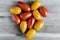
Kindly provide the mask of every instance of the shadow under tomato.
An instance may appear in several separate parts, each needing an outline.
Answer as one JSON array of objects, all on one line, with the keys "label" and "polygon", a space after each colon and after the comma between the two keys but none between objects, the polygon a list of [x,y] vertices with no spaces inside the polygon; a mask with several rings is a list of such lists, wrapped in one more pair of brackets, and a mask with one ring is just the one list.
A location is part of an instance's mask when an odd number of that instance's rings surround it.
[{"label": "shadow under tomato", "polygon": [[16,35],[18,36],[25,37],[27,32],[29,29],[27,29],[25,33],[22,33],[20,29],[20,24],[16,25],[15,27],[18,32]]},{"label": "shadow under tomato", "polygon": [[34,1],[29,1],[25,3],[29,4],[31,7],[31,5],[33,2]]}]

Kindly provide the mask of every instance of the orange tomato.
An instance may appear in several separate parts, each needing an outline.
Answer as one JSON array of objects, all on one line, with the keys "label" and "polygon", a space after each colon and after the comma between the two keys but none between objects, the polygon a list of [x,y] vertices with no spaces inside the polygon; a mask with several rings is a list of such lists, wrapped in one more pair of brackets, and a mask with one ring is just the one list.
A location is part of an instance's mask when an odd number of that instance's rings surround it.
[{"label": "orange tomato", "polygon": [[12,15],[12,18],[15,23],[18,24],[20,23],[20,18],[16,15]]},{"label": "orange tomato", "polygon": [[34,26],[34,29],[38,31],[41,30],[42,26],[44,25],[44,21],[42,20],[40,20],[36,22]]}]

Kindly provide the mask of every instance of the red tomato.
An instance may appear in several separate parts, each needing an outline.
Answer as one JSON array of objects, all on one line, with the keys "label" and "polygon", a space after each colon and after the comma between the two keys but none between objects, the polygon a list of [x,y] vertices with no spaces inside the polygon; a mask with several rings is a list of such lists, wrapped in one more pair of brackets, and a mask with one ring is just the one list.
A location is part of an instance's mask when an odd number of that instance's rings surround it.
[{"label": "red tomato", "polygon": [[31,16],[28,20],[28,28],[31,29],[32,29],[33,26],[35,22],[35,19],[32,17]]},{"label": "red tomato", "polygon": [[18,6],[25,11],[30,11],[30,6],[26,3],[19,1],[18,2]]},{"label": "red tomato", "polygon": [[41,16],[46,17],[47,17],[48,13],[47,14],[48,11],[45,7],[41,6],[40,6],[39,10],[41,14]]},{"label": "red tomato", "polygon": [[12,18],[15,23],[18,24],[20,23],[20,18],[16,15],[12,15]]},{"label": "red tomato", "polygon": [[31,15],[32,17],[32,13],[30,12],[24,12],[20,14],[20,16],[21,20],[25,20],[29,18]]}]

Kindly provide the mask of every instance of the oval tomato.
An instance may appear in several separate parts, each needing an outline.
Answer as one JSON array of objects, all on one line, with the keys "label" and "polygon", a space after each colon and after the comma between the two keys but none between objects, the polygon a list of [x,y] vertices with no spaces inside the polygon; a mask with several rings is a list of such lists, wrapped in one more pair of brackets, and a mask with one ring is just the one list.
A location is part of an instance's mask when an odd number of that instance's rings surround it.
[{"label": "oval tomato", "polygon": [[27,27],[27,22],[26,21],[22,21],[20,25],[20,29],[22,32],[23,33],[26,31]]},{"label": "oval tomato", "polygon": [[20,23],[20,18],[16,15],[12,15],[12,18],[15,23],[18,24]]},{"label": "oval tomato", "polygon": [[33,15],[36,20],[40,20],[41,18],[41,16],[38,10],[34,10],[33,13]]},{"label": "oval tomato", "polygon": [[39,1],[34,1],[36,2],[33,2],[31,6],[31,10],[35,10],[39,8],[41,5]]},{"label": "oval tomato", "polygon": [[42,26],[44,25],[44,21],[42,20],[40,20],[36,22],[34,26],[34,29],[38,31],[41,30]]},{"label": "oval tomato", "polygon": [[16,6],[10,8],[10,12],[13,14],[20,14],[21,12],[21,8],[20,8]]},{"label": "oval tomato", "polygon": [[29,4],[19,1],[18,2],[18,6],[25,11],[30,11],[30,7]]},{"label": "oval tomato", "polygon": [[31,15],[32,17],[32,13],[30,12],[24,12],[20,14],[20,16],[21,20],[25,20],[29,18]]},{"label": "oval tomato", "polygon": [[34,29],[30,29],[27,33],[26,35],[26,39],[31,39],[35,36],[36,32]]},{"label": "oval tomato", "polygon": [[31,17],[28,19],[28,28],[31,29],[32,29],[35,22],[35,18]]},{"label": "oval tomato", "polygon": [[41,16],[46,17],[47,17],[48,13],[47,14],[48,10],[44,7],[42,6],[41,5],[39,9]]}]

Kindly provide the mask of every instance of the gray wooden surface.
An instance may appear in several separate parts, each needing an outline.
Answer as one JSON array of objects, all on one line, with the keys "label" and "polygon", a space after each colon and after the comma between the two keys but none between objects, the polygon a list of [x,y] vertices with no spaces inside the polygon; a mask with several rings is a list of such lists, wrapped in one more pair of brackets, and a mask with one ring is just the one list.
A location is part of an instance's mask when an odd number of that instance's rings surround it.
[{"label": "gray wooden surface", "polygon": [[[39,35],[41,35],[41,36],[38,37],[38,34],[36,35],[36,38],[33,38],[33,40],[40,40],[41,39],[41,40],[59,40],[60,39],[60,0],[40,0],[41,4],[44,5],[48,9],[49,12],[48,12],[48,17],[47,18],[44,18],[42,17],[43,20],[45,21],[45,24],[41,30],[42,30],[36,33],[42,33],[42,35],[40,34]],[[20,37],[16,36],[16,34],[21,33],[17,29],[18,26],[14,24],[14,22],[12,21],[12,18],[11,18],[11,13],[9,12],[9,8],[12,6],[15,5],[18,0],[0,0],[0,40],[25,40],[24,36],[23,38],[20,36]],[[28,2],[28,1],[34,1],[34,0],[20,0],[20,1]],[[54,37],[54,35],[56,36]],[[7,34],[9,34],[7,35]],[[58,34],[56,35],[56,34]],[[4,35],[6,35],[4,36]],[[41,36],[43,36],[41,37]],[[47,33],[48,33],[48,34]],[[47,36],[46,36],[47,35]],[[50,37],[49,37],[50,36]]]}]

